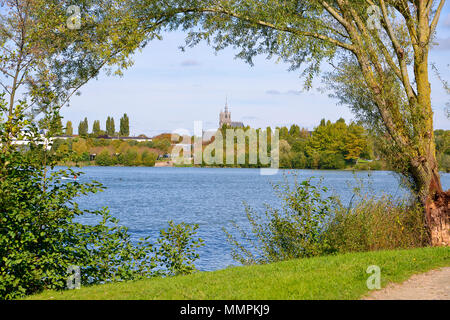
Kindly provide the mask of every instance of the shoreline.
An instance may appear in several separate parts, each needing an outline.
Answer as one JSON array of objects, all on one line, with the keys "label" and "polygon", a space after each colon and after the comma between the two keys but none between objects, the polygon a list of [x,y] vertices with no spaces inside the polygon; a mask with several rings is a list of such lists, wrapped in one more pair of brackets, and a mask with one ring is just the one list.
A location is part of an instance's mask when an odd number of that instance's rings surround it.
[{"label": "shoreline", "polygon": [[[78,164],[72,163],[70,164],[57,164],[56,167],[77,167],[81,168],[85,167],[104,168],[110,168],[114,167],[119,168],[186,168],[209,169],[252,169],[257,170],[264,169],[264,167],[231,167],[209,166],[181,165],[165,166],[128,166],[118,165],[102,166],[95,164]],[[298,171],[302,170],[311,171],[320,171],[331,172],[335,171],[354,172],[386,172],[397,173],[392,170],[382,169],[378,170],[372,169],[366,170],[350,168],[338,169],[324,169],[316,168],[318,169],[308,168],[279,168],[278,170],[286,171],[287,170],[293,170]],[[440,174],[450,174],[450,172],[443,171],[439,171]]]}]

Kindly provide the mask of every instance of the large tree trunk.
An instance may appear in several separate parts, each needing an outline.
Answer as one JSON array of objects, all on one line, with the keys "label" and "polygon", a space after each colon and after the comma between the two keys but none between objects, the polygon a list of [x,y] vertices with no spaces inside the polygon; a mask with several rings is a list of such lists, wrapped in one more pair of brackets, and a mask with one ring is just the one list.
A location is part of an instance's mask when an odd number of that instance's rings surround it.
[{"label": "large tree trunk", "polygon": [[425,217],[430,237],[431,244],[434,246],[450,246],[449,195],[450,191],[444,192],[441,184],[436,156],[433,121],[433,113],[431,105],[431,87],[429,81],[428,59],[429,47],[429,42],[432,31],[430,27],[429,14],[425,0],[418,3],[418,20],[417,31],[418,41],[414,46],[414,71],[417,88],[417,101],[410,100],[412,112],[418,105],[421,112],[414,114],[414,120],[418,121],[415,125],[417,144],[414,146],[417,153],[412,156],[411,165],[412,165],[411,174],[414,179],[419,198],[424,208]]},{"label": "large tree trunk", "polygon": [[450,246],[450,190],[444,192],[441,185],[440,178],[436,161],[434,154],[427,159],[421,158],[418,160],[413,160],[411,174],[418,189],[417,191],[419,199],[424,208],[425,219],[430,237],[431,244],[434,246]]}]

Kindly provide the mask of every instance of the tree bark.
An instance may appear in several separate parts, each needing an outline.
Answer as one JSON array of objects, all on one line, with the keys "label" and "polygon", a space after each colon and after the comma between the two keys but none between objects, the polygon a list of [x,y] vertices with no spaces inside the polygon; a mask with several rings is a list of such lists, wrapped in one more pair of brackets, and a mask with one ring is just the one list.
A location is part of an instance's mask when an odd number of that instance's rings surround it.
[{"label": "tree bark", "polygon": [[419,187],[417,191],[419,200],[423,205],[426,225],[429,233],[430,241],[432,246],[450,246],[450,190],[443,191],[438,170],[437,164],[434,154],[427,159],[422,158],[412,161],[412,166],[411,175],[415,181],[415,185]]}]

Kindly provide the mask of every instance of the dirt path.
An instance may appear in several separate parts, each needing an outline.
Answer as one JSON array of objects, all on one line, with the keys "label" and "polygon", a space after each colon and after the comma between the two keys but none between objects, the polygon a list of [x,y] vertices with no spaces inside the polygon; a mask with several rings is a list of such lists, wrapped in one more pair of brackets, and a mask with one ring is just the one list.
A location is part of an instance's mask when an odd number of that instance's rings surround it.
[{"label": "dirt path", "polygon": [[412,276],[410,279],[400,284],[389,284],[386,288],[372,292],[363,299],[366,300],[450,300],[450,267],[442,268],[425,273]]}]

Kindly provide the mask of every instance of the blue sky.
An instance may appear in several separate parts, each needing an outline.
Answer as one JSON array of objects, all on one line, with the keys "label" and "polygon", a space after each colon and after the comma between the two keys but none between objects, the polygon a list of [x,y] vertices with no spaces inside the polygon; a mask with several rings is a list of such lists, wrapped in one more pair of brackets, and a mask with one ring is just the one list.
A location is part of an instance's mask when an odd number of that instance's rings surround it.
[{"label": "blue sky", "polygon": [[[278,126],[296,124],[312,130],[323,117],[334,121],[341,117],[347,120],[354,118],[347,107],[337,105],[337,101],[328,97],[328,93],[322,93],[317,90],[321,85],[319,78],[311,91],[303,92],[302,87],[303,83],[298,71],[291,72],[287,71],[289,66],[261,56],[255,59],[255,65],[251,67],[243,61],[234,59],[235,50],[228,49],[215,53],[213,49],[203,44],[183,52],[178,47],[184,43],[184,34],[180,32],[163,34],[163,40],[151,42],[143,51],[134,56],[135,64],[120,77],[101,75],[81,89],[81,96],[73,97],[70,106],[63,109],[64,121],[72,120],[76,131],[80,120],[88,116],[90,129],[94,120],[100,120],[103,130],[107,116],[114,116],[117,129],[121,115],[126,112],[129,116],[131,135],[144,134],[151,136],[164,132],[170,132],[182,128],[193,132],[193,122],[200,120],[204,122],[204,129],[215,129],[218,125],[220,111],[224,106],[227,95],[233,121],[241,121],[253,127]],[[450,80],[450,5],[447,1],[437,31],[437,35],[440,45],[432,50],[429,61],[436,63],[445,79]],[[432,74],[431,79],[435,128],[450,129],[450,121],[444,115],[445,102],[450,101],[450,96],[446,94],[437,78]]]}]

